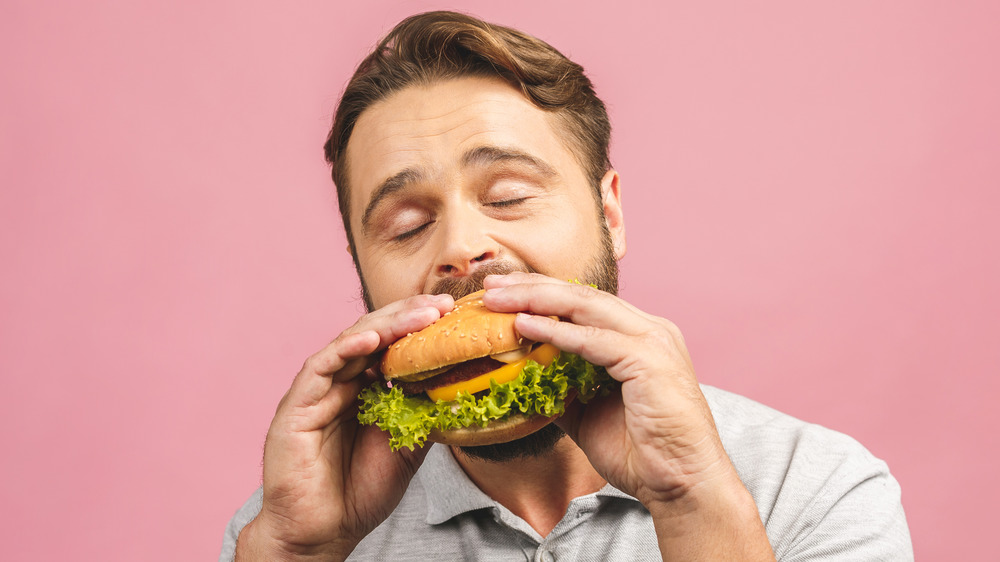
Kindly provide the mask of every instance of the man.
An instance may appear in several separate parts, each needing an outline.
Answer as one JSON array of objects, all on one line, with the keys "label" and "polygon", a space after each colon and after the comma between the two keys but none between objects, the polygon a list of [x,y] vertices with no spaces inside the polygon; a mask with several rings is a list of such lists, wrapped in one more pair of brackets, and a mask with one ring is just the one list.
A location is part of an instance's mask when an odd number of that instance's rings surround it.
[{"label": "man", "polygon": [[[277,409],[265,444],[263,488],[236,514],[228,529],[221,560],[451,560],[455,559],[604,560],[892,560],[913,558],[897,486],[883,463],[845,436],[798,421],[740,397],[699,385],[679,330],[668,321],[648,314],[617,298],[617,262],[626,252],[620,178],[607,159],[610,129],[604,108],[579,66],[535,38],[462,15],[442,12],[415,16],[399,24],[360,66],[342,97],[326,148],[340,200],[340,210],[370,312],[306,362]],[[485,286],[488,308],[520,313],[515,326],[528,339],[551,343],[605,368],[620,384],[613,394],[585,405],[575,404],[556,423],[520,441],[484,448],[435,447],[390,452],[384,433],[356,422],[356,395],[370,380],[373,357],[404,334],[425,327],[451,309],[455,298]],[[565,282],[574,278],[602,289]]]}]

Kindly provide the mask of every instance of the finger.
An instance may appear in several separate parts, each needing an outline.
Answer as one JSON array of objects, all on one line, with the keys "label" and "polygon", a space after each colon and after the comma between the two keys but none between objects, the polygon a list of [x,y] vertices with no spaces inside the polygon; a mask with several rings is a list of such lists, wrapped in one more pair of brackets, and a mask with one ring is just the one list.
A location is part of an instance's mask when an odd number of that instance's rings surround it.
[{"label": "finger", "polygon": [[344,333],[356,333],[367,330],[374,330],[379,334],[380,340],[379,350],[410,332],[419,330],[427,326],[454,308],[454,300],[449,294],[440,295],[418,295],[393,303],[362,317],[355,325],[348,329]]},{"label": "finger", "polygon": [[621,405],[621,394],[619,389],[613,389],[609,394],[595,396],[585,404],[579,401],[575,400],[566,405],[565,413],[555,420],[556,424],[576,442],[580,444],[582,439],[595,431],[612,431],[616,429],[612,423],[606,422],[615,418],[611,413]]},{"label": "finger", "polygon": [[483,298],[486,307],[499,312],[517,312],[521,311],[543,316],[556,316],[568,319],[575,324],[598,327],[634,335],[649,331],[651,324],[649,317],[615,296],[588,286],[565,283],[531,282],[511,285],[487,290]]},{"label": "finger", "polygon": [[320,351],[308,358],[279,407],[279,411],[285,405],[302,408],[316,406],[329,392],[334,384],[351,380],[372,365],[372,354],[384,348],[407,333],[421,329],[432,323],[454,307],[451,295],[418,295],[388,305],[379,311],[365,316]]},{"label": "finger", "polygon": [[536,341],[550,343],[561,350],[579,355],[589,362],[606,368],[613,377],[618,378],[613,371],[630,357],[635,355],[630,338],[618,332],[591,326],[583,326],[568,322],[563,322],[546,317],[519,313],[515,321],[515,327],[523,337]]},{"label": "finger", "polygon": [[408,308],[416,308],[428,306],[439,308],[444,312],[452,309],[454,305],[454,299],[448,294],[444,293],[442,294],[419,294],[395,301],[375,310],[370,312],[367,316],[375,317],[385,315],[390,315],[401,310]]},{"label": "finger", "polygon": [[578,442],[579,429],[585,414],[587,406],[578,400],[573,400],[566,404],[564,414],[559,417],[553,422],[559,427],[575,442]]},{"label": "finger", "polygon": [[[389,445],[390,434],[373,425],[360,427],[357,438],[360,446],[355,449],[360,456],[351,460],[359,466],[366,467],[366,474],[392,474],[391,465],[402,465],[406,467],[405,481],[396,481],[396,485],[405,484],[408,480],[419,467],[431,446],[416,447],[412,450],[404,447],[392,453]],[[388,483],[383,481],[379,486],[384,486]],[[406,490],[399,490],[401,493]]]},{"label": "finger", "polygon": [[331,432],[335,431],[347,424],[356,429],[357,424],[356,415],[358,404],[358,397],[366,383],[360,377],[332,385],[326,395],[307,407],[301,407],[294,411],[294,415],[287,417],[287,427],[294,431],[303,431],[307,432],[321,429]]},{"label": "finger", "polygon": [[376,350],[382,350],[395,341],[412,332],[419,331],[440,319],[443,314],[440,309],[431,307],[414,308],[402,309],[387,317],[383,317],[367,319],[360,323],[367,330],[375,331],[379,336],[379,343]]},{"label": "finger", "polygon": [[295,407],[307,407],[315,405],[327,394],[334,383],[334,375],[338,376],[338,382],[355,377],[366,368],[367,357],[375,351],[380,342],[380,338],[377,332],[369,330],[358,333],[341,335],[321,351],[307,359],[302,369],[293,382],[286,397],[288,404]]},{"label": "finger", "polygon": [[[354,377],[372,365],[371,354],[384,349],[389,345],[407,334],[425,328],[441,317],[442,313],[438,308],[425,306],[418,308],[403,308],[388,316],[361,319],[357,325],[365,327],[365,331],[354,334],[346,333],[327,346],[315,359],[314,364],[317,374],[331,377],[334,382],[344,381]],[[366,351],[359,354],[347,348],[341,340],[358,335],[375,333],[378,338],[374,348],[362,347]],[[338,363],[337,358],[346,360]]]},{"label": "finger", "polygon": [[554,421],[585,453],[594,467],[608,467],[620,462],[620,449],[610,445],[622,441],[624,436],[622,396],[620,390],[616,389],[609,394],[595,397],[586,404],[575,402],[567,406],[567,413]]},{"label": "finger", "polygon": [[500,275],[489,275],[484,278],[483,285],[485,289],[498,288],[506,287],[511,285],[525,283],[540,283],[567,284],[567,283],[541,274],[521,272],[512,272],[512,273]]}]

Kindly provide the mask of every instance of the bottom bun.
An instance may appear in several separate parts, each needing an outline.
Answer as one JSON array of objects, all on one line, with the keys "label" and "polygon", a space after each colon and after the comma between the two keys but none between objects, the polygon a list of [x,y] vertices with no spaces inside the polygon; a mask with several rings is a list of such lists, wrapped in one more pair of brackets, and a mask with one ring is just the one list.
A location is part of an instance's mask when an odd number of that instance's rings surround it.
[{"label": "bottom bun", "polygon": [[471,446],[488,445],[512,441],[529,435],[541,429],[556,419],[555,417],[529,416],[522,414],[513,414],[503,419],[491,422],[485,427],[476,426],[440,431],[432,431],[428,437],[429,441],[450,445],[463,446]]},{"label": "bottom bun", "polygon": [[[558,416],[547,417],[540,415],[529,416],[521,413],[513,413],[502,419],[490,422],[486,427],[475,426],[441,431],[437,430],[431,431],[427,440],[448,445],[465,446],[489,445],[509,442],[526,436],[538,431],[554,421]],[[576,390],[570,390],[564,401],[567,406],[575,400],[578,394]]]}]

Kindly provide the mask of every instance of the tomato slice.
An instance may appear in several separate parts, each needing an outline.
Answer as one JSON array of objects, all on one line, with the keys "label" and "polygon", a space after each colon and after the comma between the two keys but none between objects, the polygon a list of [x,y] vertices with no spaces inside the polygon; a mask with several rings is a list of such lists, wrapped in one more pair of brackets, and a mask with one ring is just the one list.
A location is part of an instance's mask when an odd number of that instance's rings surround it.
[{"label": "tomato slice", "polygon": [[449,401],[454,400],[460,391],[464,391],[471,394],[490,388],[491,380],[495,380],[497,384],[502,384],[517,378],[530,359],[544,366],[548,366],[560,353],[559,349],[550,344],[542,344],[521,360],[507,364],[485,374],[453,384],[432,389],[426,391],[427,395],[434,401],[442,400]]}]

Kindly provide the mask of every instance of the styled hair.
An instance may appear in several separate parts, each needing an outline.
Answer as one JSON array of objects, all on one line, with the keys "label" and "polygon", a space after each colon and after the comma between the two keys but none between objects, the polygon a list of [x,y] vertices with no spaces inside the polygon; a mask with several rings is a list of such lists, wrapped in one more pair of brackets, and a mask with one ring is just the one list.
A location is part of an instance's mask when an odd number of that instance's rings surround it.
[{"label": "styled hair", "polygon": [[425,85],[438,80],[469,76],[499,77],[518,89],[537,107],[554,113],[587,177],[591,180],[600,209],[600,180],[611,166],[609,156],[610,124],[604,104],[595,94],[591,81],[585,76],[583,68],[543,41],[514,29],[488,23],[468,15],[444,10],[413,15],[399,23],[359,65],[341,97],[324,149],[326,159],[332,166],[332,177],[337,189],[339,207],[351,251],[357,261],[350,221],[347,160],[344,156],[353,129],[360,115],[373,104],[411,85]]}]

